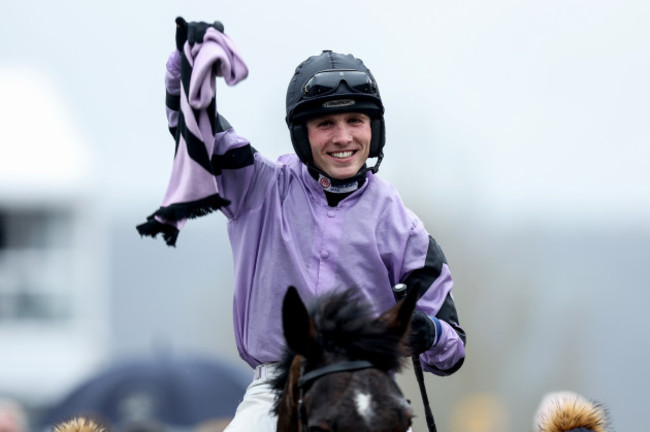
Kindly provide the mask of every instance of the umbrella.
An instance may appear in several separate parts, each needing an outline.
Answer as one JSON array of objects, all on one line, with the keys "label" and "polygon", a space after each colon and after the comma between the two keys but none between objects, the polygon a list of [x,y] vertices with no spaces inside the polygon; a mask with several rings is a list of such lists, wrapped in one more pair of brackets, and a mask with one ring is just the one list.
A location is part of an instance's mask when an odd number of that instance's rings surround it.
[{"label": "umbrella", "polygon": [[213,359],[193,358],[181,358],[164,356],[159,358],[137,359],[113,365],[80,385],[45,415],[42,422],[46,428],[76,416],[92,416],[114,425],[138,421],[154,421],[180,427],[192,426],[208,420],[232,416],[250,381],[250,375],[237,368]]}]

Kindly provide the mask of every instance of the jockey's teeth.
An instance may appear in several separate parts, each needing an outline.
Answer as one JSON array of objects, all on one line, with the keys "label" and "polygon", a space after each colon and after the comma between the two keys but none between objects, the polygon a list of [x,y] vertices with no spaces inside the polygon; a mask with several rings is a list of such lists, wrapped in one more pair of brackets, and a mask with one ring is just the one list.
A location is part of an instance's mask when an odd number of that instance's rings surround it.
[{"label": "jockey's teeth", "polygon": [[331,157],[332,156],[336,158],[345,158],[350,156],[354,153],[351,151],[345,151],[341,152],[337,152],[331,153]]}]

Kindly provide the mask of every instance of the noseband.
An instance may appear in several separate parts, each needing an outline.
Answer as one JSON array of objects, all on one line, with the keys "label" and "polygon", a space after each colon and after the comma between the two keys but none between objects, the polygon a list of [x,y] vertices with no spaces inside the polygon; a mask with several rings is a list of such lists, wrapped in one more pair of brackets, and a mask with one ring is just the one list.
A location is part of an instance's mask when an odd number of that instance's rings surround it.
[{"label": "noseband", "polygon": [[322,376],[334,373],[355,371],[375,367],[371,362],[365,360],[345,361],[338,362],[315,369],[307,373],[303,373],[304,365],[304,359],[303,357],[301,367],[301,375],[298,381],[299,393],[298,410],[299,414],[299,418],[301,422],[303,431],[307,431],[308,430],[306,410],[303,403],[304,387]]}]

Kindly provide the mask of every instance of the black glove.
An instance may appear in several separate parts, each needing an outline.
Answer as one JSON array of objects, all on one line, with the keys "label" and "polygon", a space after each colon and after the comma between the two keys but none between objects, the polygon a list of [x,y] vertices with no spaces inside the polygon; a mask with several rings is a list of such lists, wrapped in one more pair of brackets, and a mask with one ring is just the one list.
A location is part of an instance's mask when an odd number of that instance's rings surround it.
[{"label": "black glove", "polygon": [[202,42],[206,31],[208,28],[212,27],[223,33],[224,27],[222,23],[216,20],[214,23],[198,22],[187,22],[181,17],[177,17],[175,21],[177,26],[176,33],[176,46],[179,51],[183,50],[184,43],[187,41],[191,46],[198,42],[198,43]]},{"label": "black glove", "polygon": [[428,350],[432,346],[435,339],[435,326],[432,320],[425,313],[415,310],[411,319],[411,329],[409,343],[412,353],[418,355]]}]

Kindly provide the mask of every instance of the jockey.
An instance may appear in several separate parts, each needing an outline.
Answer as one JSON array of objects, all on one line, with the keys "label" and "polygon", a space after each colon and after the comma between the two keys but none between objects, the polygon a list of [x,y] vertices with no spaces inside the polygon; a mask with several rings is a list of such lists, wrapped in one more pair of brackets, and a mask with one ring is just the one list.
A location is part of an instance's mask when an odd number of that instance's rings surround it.
[{"label": "jockey", "polygon": [[[304,300],[332,290],[354,288],[381,313],[395,303],[391,287],[400,282],[421,294],[412,323],[411,347],[419,356],[424,370],[444,377],[461,368],[465,355],[465,334],[460,326],[452,293],[452,279],[446,259],[438,243],[426,230],[422,221],[404,205],[396,189],[377,175],[386,138],[383,103],[374,76],[359,58],[326,50],[299,64],[287,88],[286,119],[295,154],[282,155],[274,162],[257,151],[215,111],[212,135],[201,134],[200,116],[191,102],[194,73],[206,56],[204,52],[216,40],[224,52],[215,63],[226,78],[243,79],[247,72],[232,41],[218,27],[187,23],[193,41],[177,31],[178,50],[171,55],[167,65],[166,84],[169,127],[178,142],[172,176],[162,207],[137,229],[144,235],[163,234],[172,245],[185,219],[207,213],[217,208],[227,217],[234,269],[234,328],[239,354],[254,370],[254,377],[227,431],[274,431],[276,420],[271,413],[275,396],[268,382],[285,346],[281,318],[282,299],[288,286],[295,286]],[[209,170],[214,185],[211,193],[196,193],[208,182],[196,180],[188,170]],[[195,149],[199,141],[207,151],[207,156]]]}]

